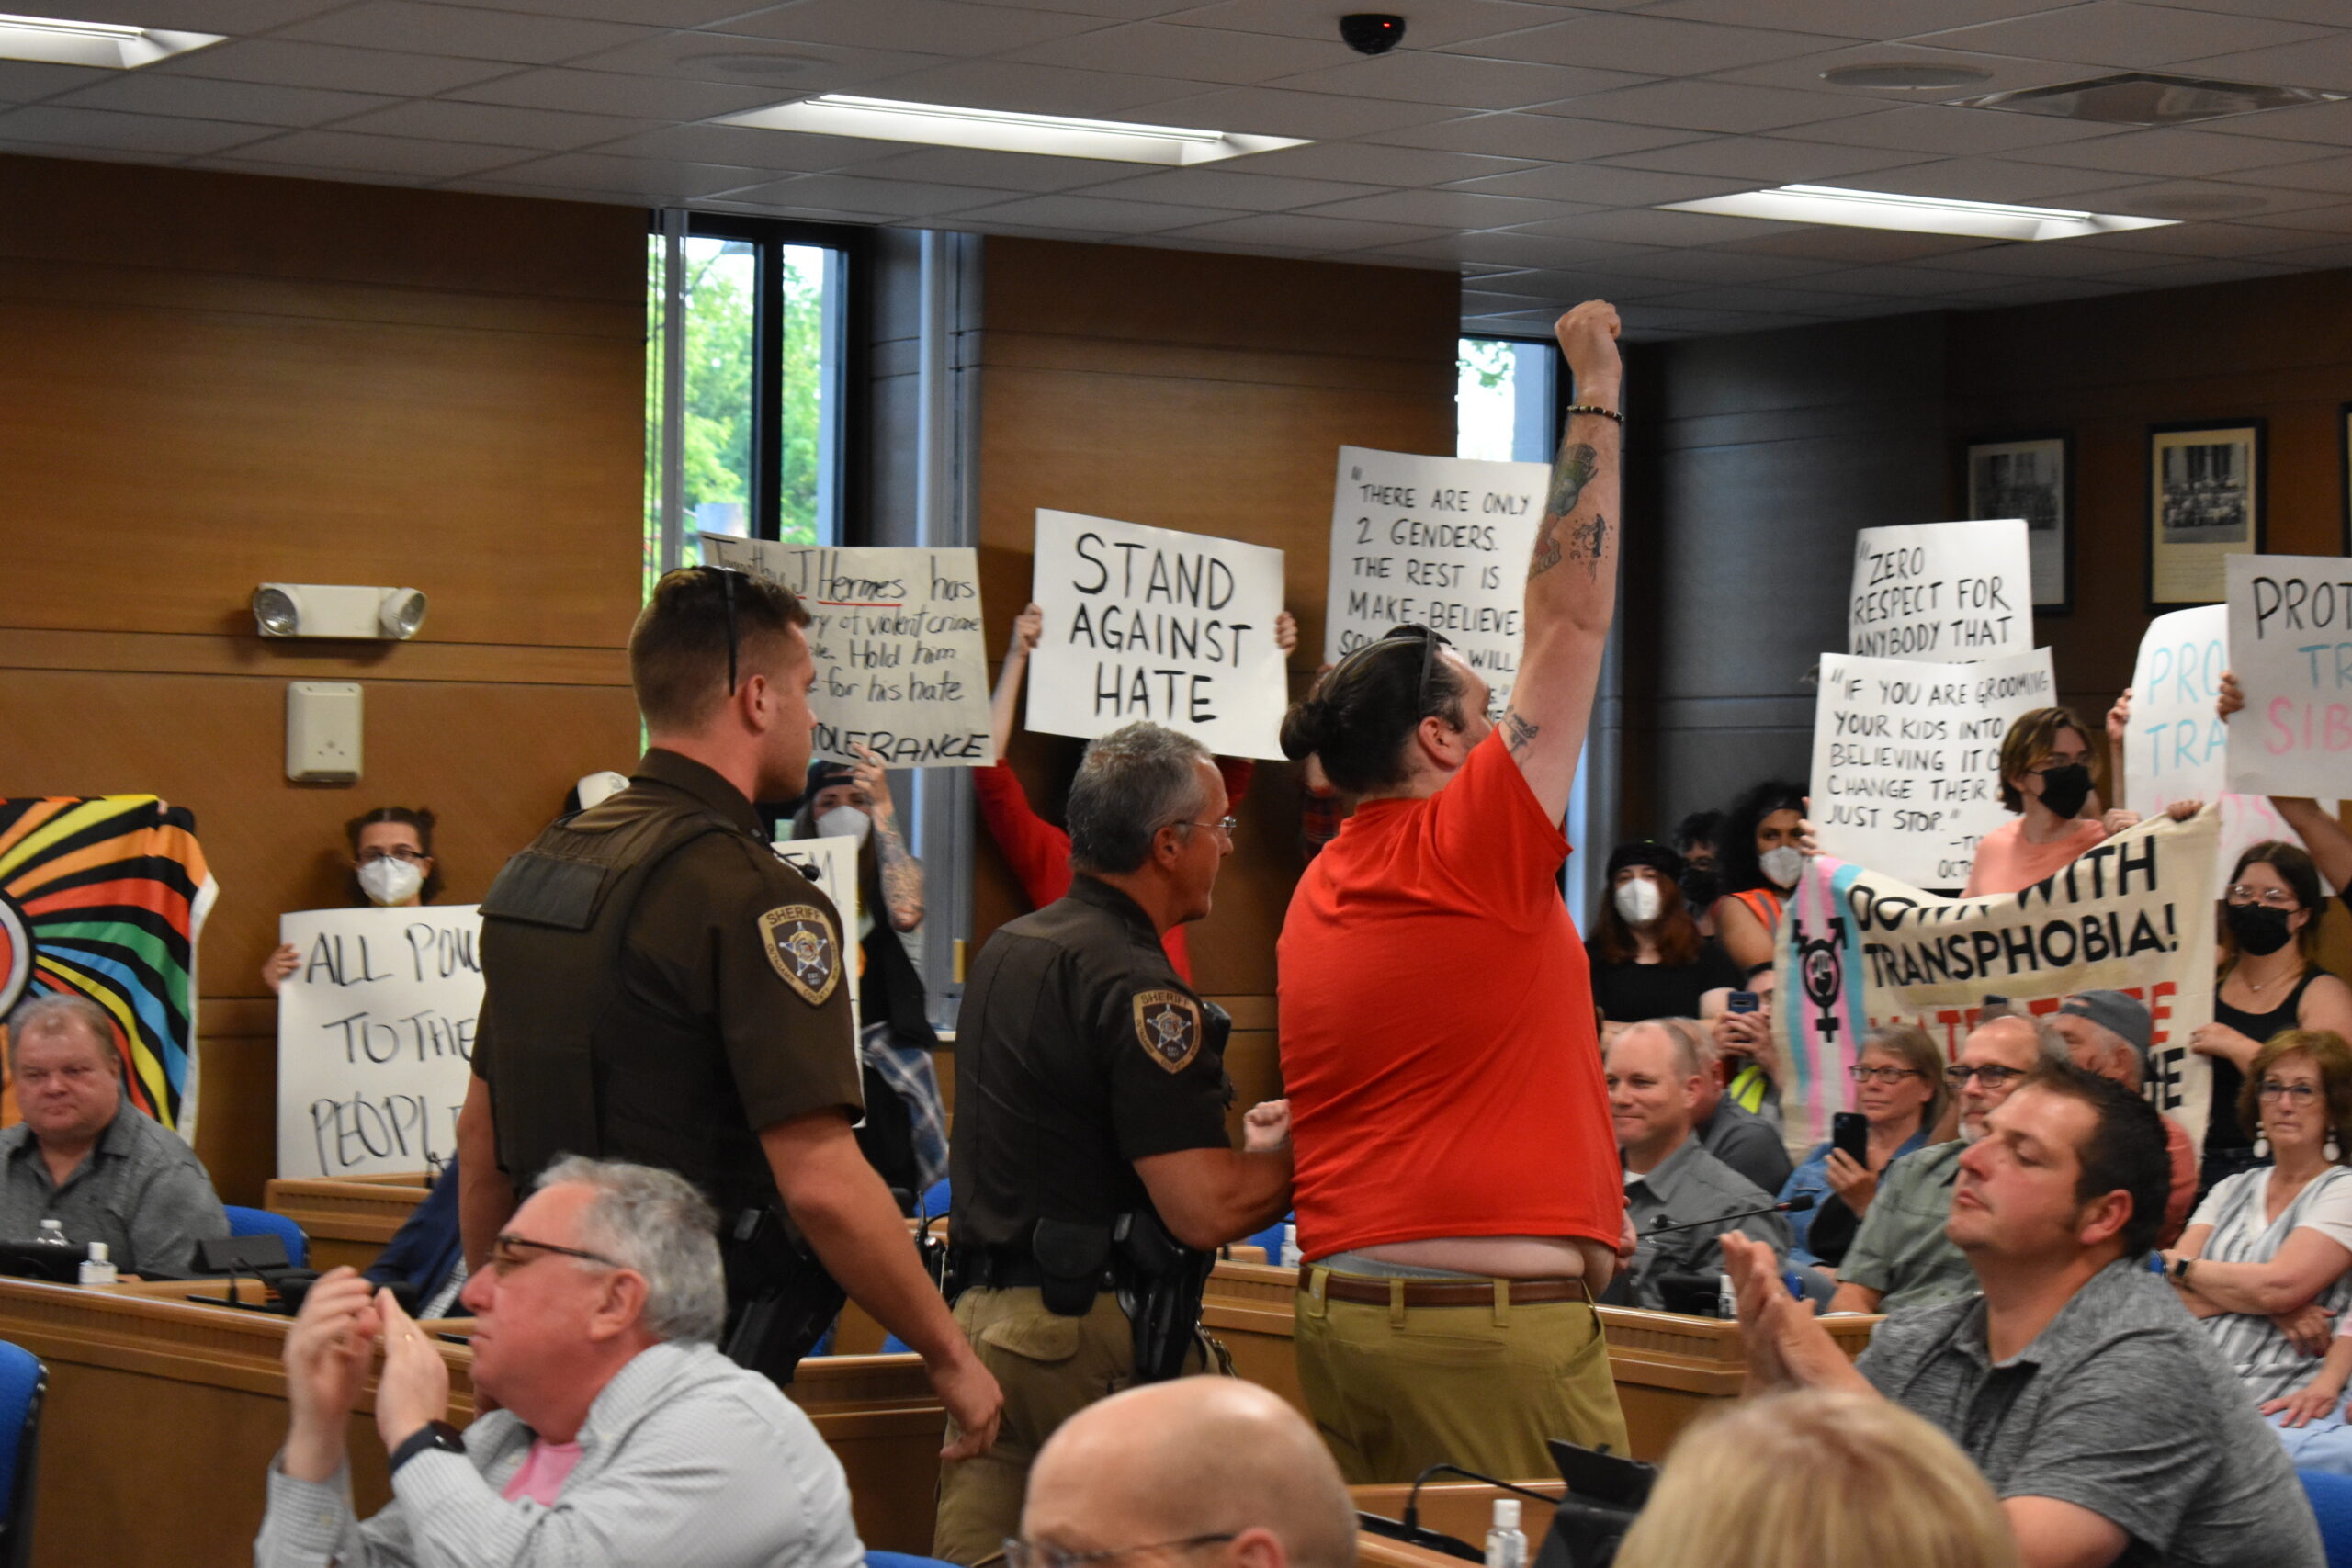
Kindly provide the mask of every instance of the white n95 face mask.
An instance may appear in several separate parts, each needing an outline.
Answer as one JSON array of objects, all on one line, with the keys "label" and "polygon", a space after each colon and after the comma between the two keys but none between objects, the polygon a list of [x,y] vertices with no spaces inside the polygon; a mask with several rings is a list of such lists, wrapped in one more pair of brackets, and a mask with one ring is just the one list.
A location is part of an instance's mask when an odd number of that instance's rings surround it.
[{"label": "white n95 face mask", "polygon": [[1638,878],[1621,885],[1614,889],[1615,906],[1621,917],[1633,926],[1643,926],[1656,919],[1661,908],[1661,896],[1657,883]]},{"label": "white n95 face mask", "polygon": [[393,906],[403,904],[421,890],[424,875],[418,866],[386,855],[363,863],[356,874],[360,886],[376,905]]},{"label": "white n95 face mask", "polygon": [[1793,888],[1802,875],[1804,861],[1802,852],[1792,846],[1782,845],[1768,852],[1759,857],[1760,869],[1776,886],[1784,890]]},{"label": "white n95 face mask", "polygon": [[866,813],[854,807],[842,805],[834,807],[819,816],[813,824],[819,837],[847,837],[857,840],[861,848],[871,828],[871,818]]}]

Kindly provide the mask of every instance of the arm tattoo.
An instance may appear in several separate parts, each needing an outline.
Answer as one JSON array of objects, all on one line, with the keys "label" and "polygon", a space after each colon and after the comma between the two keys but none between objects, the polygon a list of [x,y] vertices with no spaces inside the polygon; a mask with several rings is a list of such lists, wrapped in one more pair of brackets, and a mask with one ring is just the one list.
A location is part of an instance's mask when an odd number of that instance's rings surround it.
[{"label": "arm tattoo", "polygon": [[1555,466],[1551,492],[1546,504],[1546,513],[1536,539],[1529,577],[1539,576],[1559,564],[1564,553],[1555,531],[1578,504],[1584,489],[1599,469],[1598,454],[1592,445],[1581,443],[1564,446]]},{"label": "arm tattoo", "polygon": [[910,930],[922,918],[923,879],[921,864],[908,852],[893,822],[876,820],[873,829],[880,882],[889,920],[895,930]]},{"label": "arm tattoo", "polygon": [[1606,550],[1609,525],[1605,517],[1596,513],[1592,517],[1575,525],[1569,542],[1569,550],[1586,565],[1589,580],[1597,580],[1600,563]]},{"label": "arm tattoo", "polygon": [[1501,724],[1505,735],[1507,750],[1515,760],[1523,760],[1540,733],[1541,726],[1524,719],[1512,708],[1504,714]]}]

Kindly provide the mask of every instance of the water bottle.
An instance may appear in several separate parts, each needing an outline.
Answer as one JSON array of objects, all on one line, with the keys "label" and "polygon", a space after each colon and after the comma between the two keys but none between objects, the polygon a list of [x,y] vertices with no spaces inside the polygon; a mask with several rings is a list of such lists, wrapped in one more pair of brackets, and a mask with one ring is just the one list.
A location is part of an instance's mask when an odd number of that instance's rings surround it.
[{"label": "water bottle", "polygon": [[79,1266],[79,1283],[84,1286],[112,1285],[118,1282],[118,1269],[110,1260],[108,1244],[94,1241],[88,1245],[88,1256]]},{"label": "water bottle", "polygon": [[1286,1223],[1283,1226],[1279,1262],[1283,1267],[1296,1268],[1302,1263],[1302,1256],[1297,1240],[1297,1230],[1295,1223]]},{"label": "water bottle", "polygon": [[1497,1498],[1493,1505],[1492,1522],[1485,1542],[1485,1568],[1527,1568],[1527,1541],[1520,1528],[1521,1503],[1516,1497]]},{"label": "water bottle", "polygon": [[1736,1292],[1730,1276],[1726,1273],[1720,1273],[1719,1278],[1717,1305],[1719,1317],[1725,1320],[1736,1320],[1738,1315]]},{"label": "water bottle", "polygon": [[36,1241],[41,1244],[66,1247],[71,1245],[65,1234],[61,1221],[54,1218],[41,1220]]}]

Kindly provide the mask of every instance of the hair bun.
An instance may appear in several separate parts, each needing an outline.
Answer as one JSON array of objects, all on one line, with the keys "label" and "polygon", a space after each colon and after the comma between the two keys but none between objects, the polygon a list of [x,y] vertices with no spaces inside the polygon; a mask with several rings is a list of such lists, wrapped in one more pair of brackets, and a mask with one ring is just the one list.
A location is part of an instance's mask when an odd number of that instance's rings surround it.
[{"label": "hair bun", "polygon": [[1326,702],[1320,695],[1311,695],[1293,705],[1283,717],[1279,735],[1279,742],[1286,757],[1294,761],[1301,761],[1323,750],[1329,735],[1329,709]]}]

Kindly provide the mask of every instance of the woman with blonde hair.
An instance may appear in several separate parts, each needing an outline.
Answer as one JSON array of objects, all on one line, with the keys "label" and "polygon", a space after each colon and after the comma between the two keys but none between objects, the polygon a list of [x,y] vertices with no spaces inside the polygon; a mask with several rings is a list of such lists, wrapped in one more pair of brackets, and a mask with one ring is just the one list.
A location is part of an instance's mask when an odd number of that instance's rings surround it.
[{"label": "woman with blonde hair", "polygon": [[1854,1393],[1808,1389],[1744,1401],[1689,1429],[1669,1452],[1661,1478],[1614,1558],[1619,1568],[2012,1568],[2019,1562],[2010,1531],[1990,1486],[1951,1440],[1931,1424],[1888,1400]]}]

